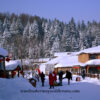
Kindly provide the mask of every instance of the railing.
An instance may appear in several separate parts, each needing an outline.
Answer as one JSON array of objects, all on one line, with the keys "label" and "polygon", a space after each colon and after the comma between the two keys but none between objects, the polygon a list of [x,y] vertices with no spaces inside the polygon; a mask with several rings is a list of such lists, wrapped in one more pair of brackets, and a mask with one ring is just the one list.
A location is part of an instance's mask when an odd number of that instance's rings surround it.
[{"label": "railing", "polygon": [[100,79],[99,74],[91,74],[89,73],[85,75],[88,77],[95,78],[96,78]]},{"label": "railing", "polygon": [[[86,74],[87,77],[96,78],[100,79],[100,75],[98,74],[93,74],[90,73]],[[81,75],[81,73],[73,73],[73,75]]]}]

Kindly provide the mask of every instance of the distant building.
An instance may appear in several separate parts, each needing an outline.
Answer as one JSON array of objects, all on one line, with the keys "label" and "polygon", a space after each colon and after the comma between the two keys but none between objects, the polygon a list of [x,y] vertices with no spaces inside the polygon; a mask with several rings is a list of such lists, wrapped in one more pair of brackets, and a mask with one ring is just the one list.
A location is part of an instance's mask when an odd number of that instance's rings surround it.
[{"label": "distant building", "polygon": [[94,47],[86,49],[83,50],[78,53],[78,61],[82,63],[84,63],[84,67],[86,68],[86,72],[87,74],[90,73],[96,74],[100,74],[100,46],[95,46],[97,47]]},{"label": "distant building", "polygon": [[6,71],[5,66],[5,62],[6,58],[8,55],[8,51],[2,48],[0,48],[0,77],[5,77],[5,69]]},{"label": "distant building", "polygon": [[8,51],[2,48],[0,48],[0,77],[4,78],[8,78],[16,76],[15,75],[15,74],[19,76],[19,72],[21,69],[21,65],[22,67],[21,62],[22,61],[16,61],[18,60],[13,61],[15,60],[10,60],[10,58],[8,56]]},{"label": "distant building", "polygon": [[8,63],[6,60],[5,64],[6,72],[6,76],[7,78],[11,78],[12,76],[12,78],[16,76],[18,76],[19,78],[20,74],[20,73],[22,69],[21,61],[19,60],[10,60]]},{"label": "distant building", "polygon": [[45,66],[45,73],[48,74],[50,70],[55,70],[57,72],[61,71],[61,70],[65,72],[67,70],[68,70],[75,74],[80,74],[81,72],[81,70],[85,69],[88,76],[88,74],[100,74],[100,46],[96,46],[98,47],[94,47],[82,50],[78,52],[74,52],[68,53],[66,52],[62,53],[58,53],[54,54],[54,57],[56,57],[52,59],[46,63],[45,64],[46,68]]}]

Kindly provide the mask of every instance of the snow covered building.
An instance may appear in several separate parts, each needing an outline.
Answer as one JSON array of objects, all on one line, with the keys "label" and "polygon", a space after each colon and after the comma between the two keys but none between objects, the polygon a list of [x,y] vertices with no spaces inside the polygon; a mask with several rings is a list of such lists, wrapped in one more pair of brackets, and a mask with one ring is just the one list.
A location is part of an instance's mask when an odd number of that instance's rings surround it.
[{"label": "snow covered building", "polygon": [[45,69],[45,73],[48,74],[51,69],[51,71],[55,70],[56,73],[60,71],[61,70],[65,72],[66,70],[70,70],[72,72],[80,72],[80,65],[82,65],[82,63],[78,62],[78,55],[77,57],[76,53],[69,53],[65,52],[67,53],[63,52],[65,53],[58,53],[54,54],[56,55],[56,58],[54,58],[46,63],[45,65],[46,65]]},{"label": "snow covered building", "polygon": [[1,78],[4,74],[5,70],[5,59],[8,55],[8,51],[3,48],[0,48],[0,76]]},{"label": "snow covered building", "polygon": [[21,61],[19,60],[12,60],[8,62],[6,61],[5,63],[6,75],[8,78],[13,77],[17,75],[18,75],[19,78],[19,76],[22,68]]},{"label": "snow covered building", "polygon": [[98,47],[94,47],[82,50],[78,53],[78,58],[79,62],[85,63],[90,60],[96,59],[100,59],[100,46],[96,46]]},{"label": "snow covered building", "polygon": [[21,62],[19,61],[14,61],[9,59],[8,55],[8,51],[2,48],[0,48],[0,77],[4,78],[8,78],[11,74],[12,76],[16,73],[19,73],[19,71],[21,68]]},{"label": "snow covered building", "polygon": [[96,74],[100,73],[100,46],[96,46],[98,47],[94,47],[82,50],[78,52],[72,53],[66,53],[68,52],[64,53],[57,53],[53,56],[57,57],[52,59],[46,63],[45,64],[45,73],[48,74],[51,69],[52,71],[55,70],[57,72],[61,71],[60,70],[64,71],[69,70],[75,74],[80,74],[81,72],[81,70],[85,69],[88,76],[88,74]]},{"label": "snow covered building", "polygon": [[78,61],[82,63],[84,63],[84,68],[85,66],[87,74],[90,73],[100,73],[100,46],[95,46],[97,47],[94,47],[82,50],[78,53]]}]

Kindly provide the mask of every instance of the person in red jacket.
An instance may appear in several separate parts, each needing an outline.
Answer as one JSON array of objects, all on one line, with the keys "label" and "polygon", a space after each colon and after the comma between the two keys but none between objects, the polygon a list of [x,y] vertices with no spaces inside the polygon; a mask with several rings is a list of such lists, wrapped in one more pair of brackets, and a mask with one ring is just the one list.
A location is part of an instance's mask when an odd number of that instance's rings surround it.
[{"label": "person in red jacket", "polygon": [[49,74],[49,81],[50,89],[53,88],[54,88],[54,75],[51,71]]},{"label": "person in red jacket", "polygon": [[58,84],[57,83],[56,81],[57,79],[57,75],[55,71],[53,71],[54,77],[54,85]]}]

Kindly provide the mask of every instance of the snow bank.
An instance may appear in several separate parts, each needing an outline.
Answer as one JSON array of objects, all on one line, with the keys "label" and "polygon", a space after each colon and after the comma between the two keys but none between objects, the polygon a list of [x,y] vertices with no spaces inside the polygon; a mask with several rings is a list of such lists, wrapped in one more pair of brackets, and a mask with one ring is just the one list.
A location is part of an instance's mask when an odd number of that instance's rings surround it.
[{"label": "snow bank", "polygon": [[5,56],[3,57],[8,56],[8,51],[6,49],[2,48],[0,48],[0,55]]},{"label": "snow bank", "polygon": [[[30,94],[29,94],[25,95],[27,94],[21,92],[22,90],[26,90],[33,89],[35,88],[28,82],[29,81],[21,77],[20,78],[10,79],[4,79],[0,78],[0,100],[28,100],[30,96]],[[32,100],[34,98],[30,99]]]},{"label": "snow bank", "polygon": [[[72,81],[71,79],[71,83],[69,86],[67,82],[69,80],[65,79],[63,81],[63,86],[57,86],[53,88],[55,89],[49,89],[49,83],[48,76],[46,76],[44,87],[41,86],[41,81],[39,82],[37,82],[37,87],[35,88],[25,79],[21,78],[9,79],[1,79],[0,77],[0,100],[42,100],[40,99],[47,100],[99,100],[100,98],[100,80],[95,79],[86,77],[85,81],[84,79],[83,81],[82,78],[80,82],[76,82],[75,80],[77,76],[77,75],[75,76],[74,74],[73,79]],[[21,92],[23,90],[28,90],[30,91],[25,93]],[[32,91],[36,91],[34,90],[39,91],[44,91],[42,92],[30,92]],[[80,92],[71,92],[74,91],[77,90]],[[65,91],[67,92],[62,92]],[[46,91],[48,92],[45,92]]]}]

